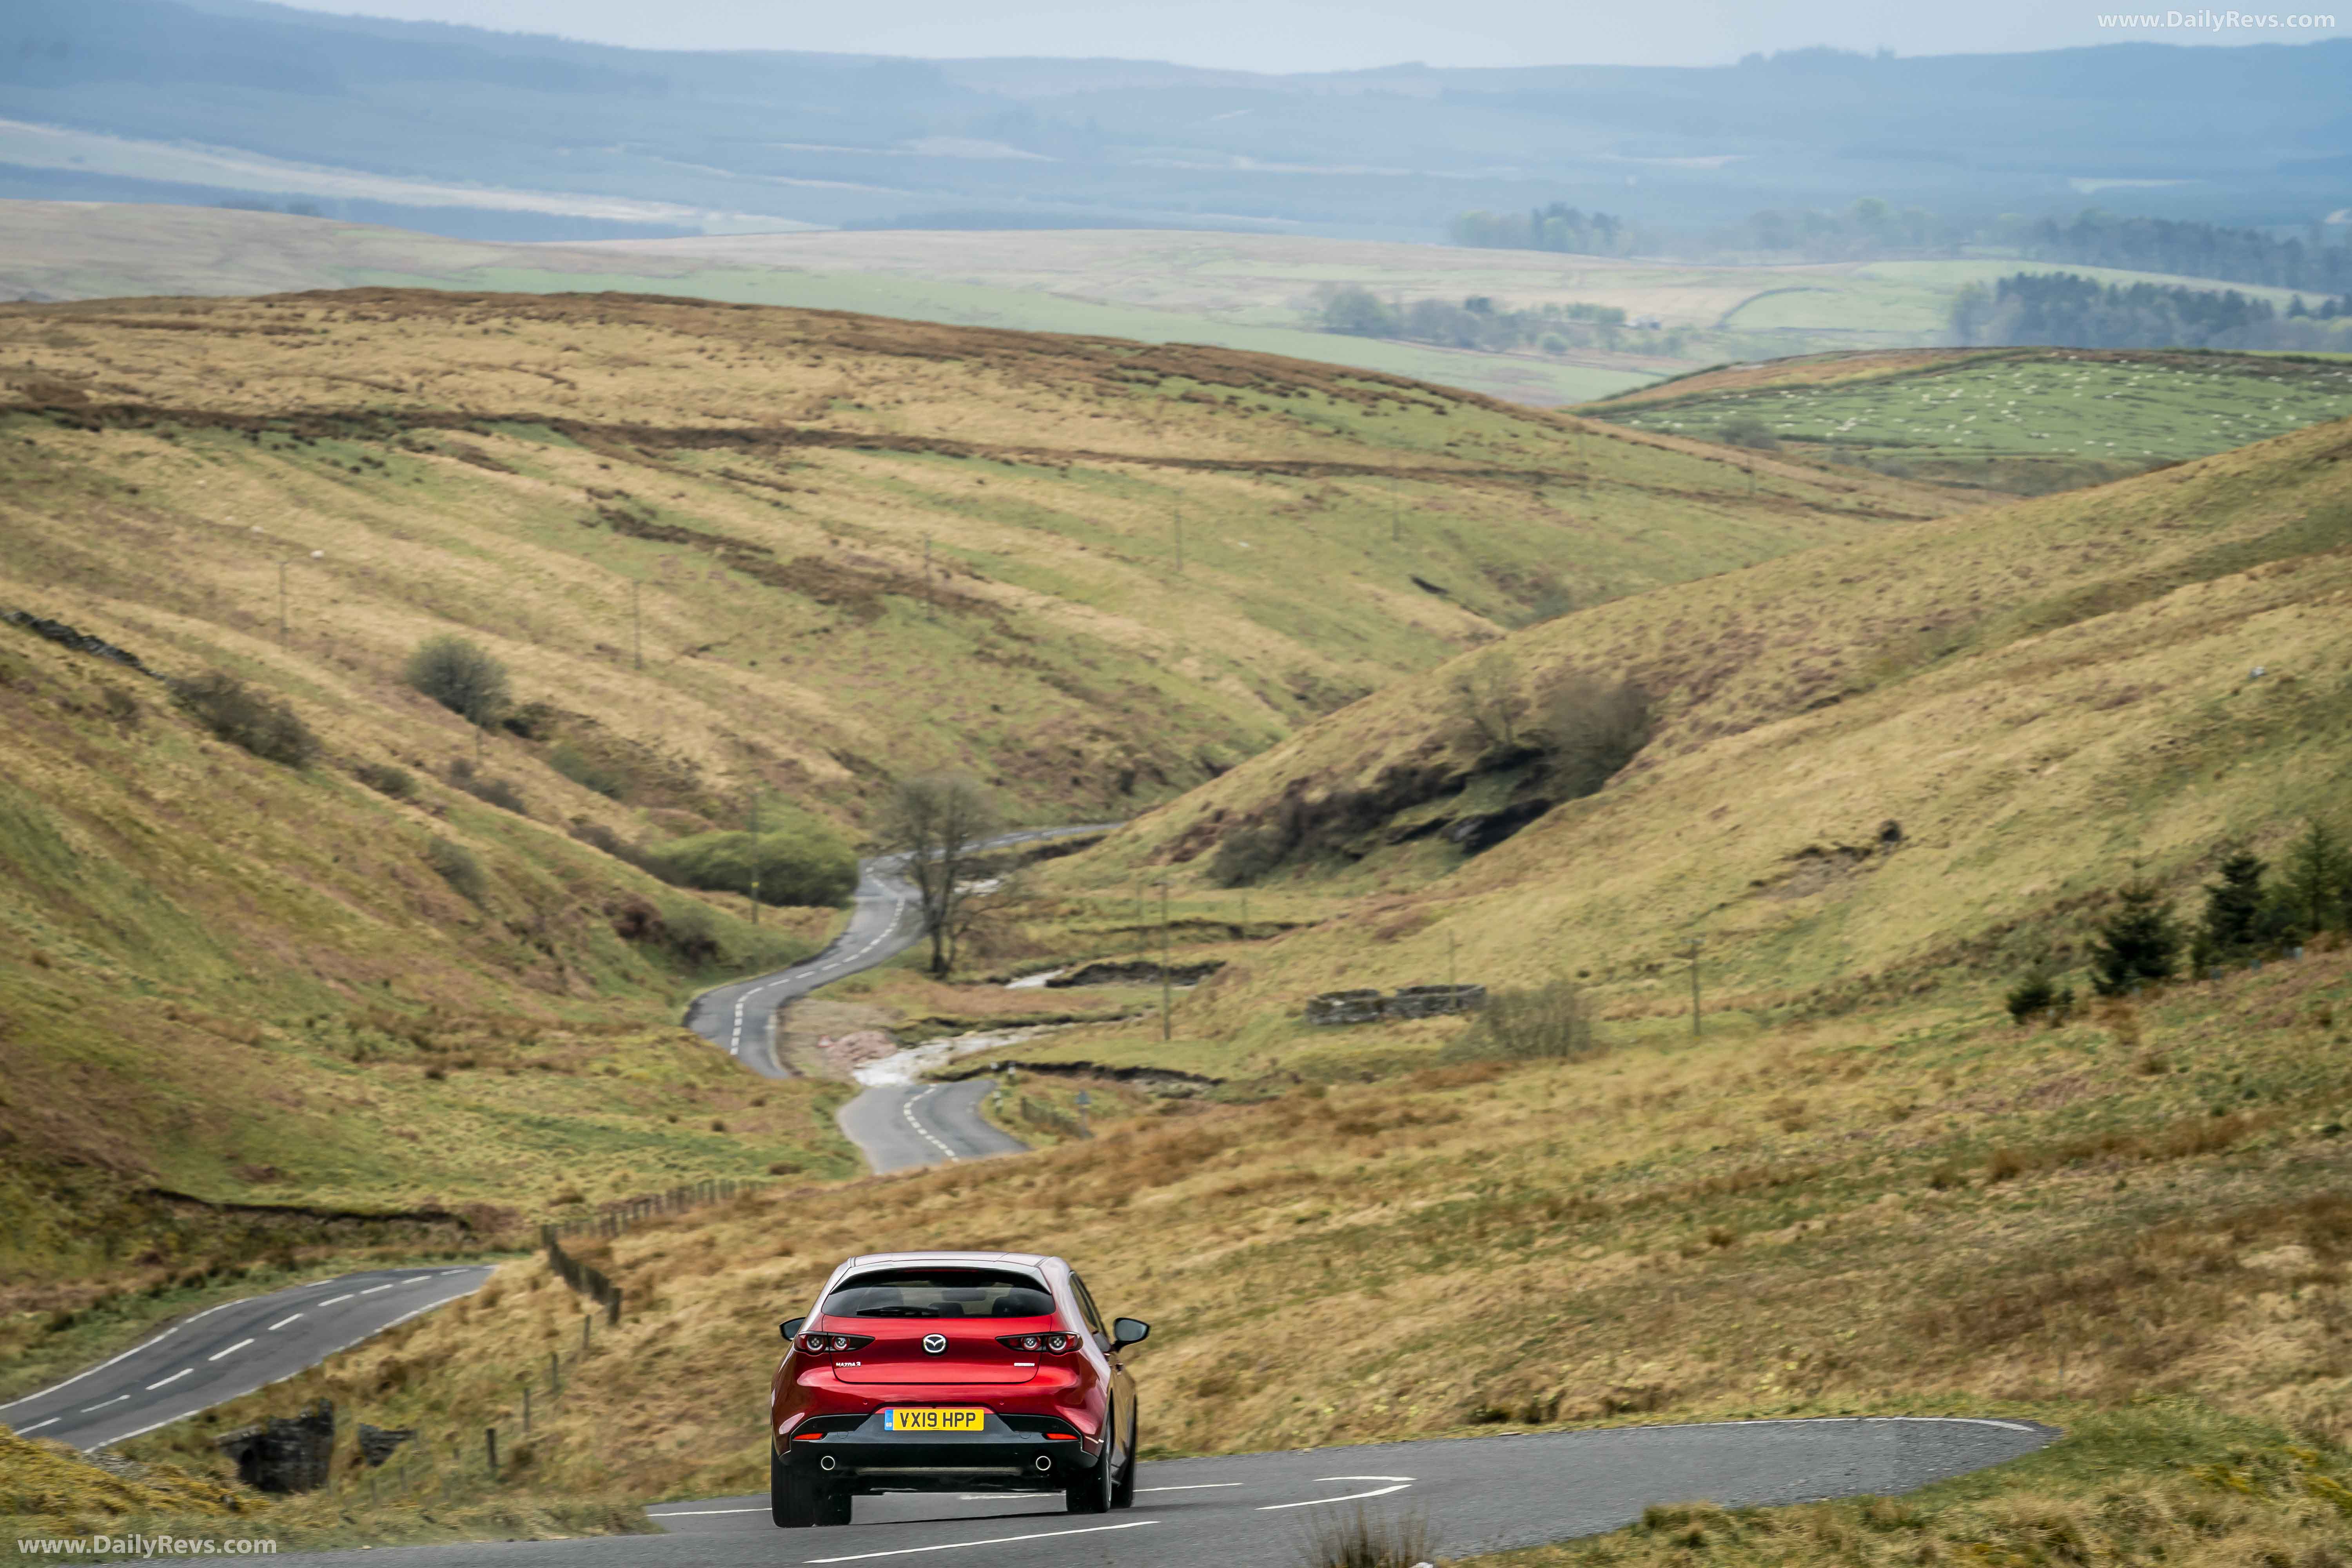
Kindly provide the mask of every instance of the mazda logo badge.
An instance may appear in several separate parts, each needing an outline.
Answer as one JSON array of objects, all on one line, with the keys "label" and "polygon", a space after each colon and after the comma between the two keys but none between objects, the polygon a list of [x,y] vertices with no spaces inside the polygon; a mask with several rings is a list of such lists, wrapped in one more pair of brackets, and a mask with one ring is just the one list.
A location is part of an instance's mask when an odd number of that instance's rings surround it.
[{"label": "mazda logo badge", "polygon": [[948,1347],[948,1342],[945,1336],[938,1333],[926,1334],[922,1342],[922,1346],[925,1352],[935,1355],[944,1353]]}]

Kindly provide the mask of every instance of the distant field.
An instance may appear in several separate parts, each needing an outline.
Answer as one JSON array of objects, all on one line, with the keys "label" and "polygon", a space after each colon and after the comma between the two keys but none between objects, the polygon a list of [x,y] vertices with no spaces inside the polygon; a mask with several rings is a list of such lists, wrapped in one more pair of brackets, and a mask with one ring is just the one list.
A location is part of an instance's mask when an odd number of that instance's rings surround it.
[{"label": "distant field", "polygon": [[[0,202],[0,297],[64,300],[147,295],[242,295],[371,284],[523,292],[634,292],[857,311],[920,321],[1241,348],[1412,377],[1539,405],[1601,400],[1716,363],[1937,343],[1957,289],[2032,266],[2001,259],[1738,268],[1351,240],[1164,231],[832,231],[566,245],[479,244],[408,231],[268,213],[167,206]],[[1317,286],[1354,283],[1404,300],[1489,296],[1517,307],[1582,303],[1616,307],[1659,328],[1629,331],[1620,351],[1490,353],[1322,332],[1305,325]],[[2112,282],[2152,276],[2070,268]],[[2283,305],[2285,292],[2247,289]]]},{"label": "distant field", "polygon": [[1842,460],[2026,490],[2048,489],[2207,455],[2352,414],[2352,362],[2243,354],[1998,348],[1835,357],[1720,371],[1634,395],[1591,412],[1642,429],[1714,439],[1748,421],[1777,441],[1811,447]]}]

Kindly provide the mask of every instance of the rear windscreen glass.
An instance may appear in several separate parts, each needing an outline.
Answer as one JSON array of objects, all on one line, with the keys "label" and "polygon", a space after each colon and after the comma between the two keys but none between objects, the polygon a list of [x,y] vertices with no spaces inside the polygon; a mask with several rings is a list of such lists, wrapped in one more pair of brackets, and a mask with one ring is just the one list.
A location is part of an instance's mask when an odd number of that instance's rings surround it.
[{"label": "rear windscreen glass", "polygon": [[1055,1311],[1054,1300],[1037,1278],[1009,1271],[947,1268],[891,1269],[854,1276],[838,1286],[824,1300],[821,1310],[827,1316],[882,1318],[996,1318],[1048,1316]]}]

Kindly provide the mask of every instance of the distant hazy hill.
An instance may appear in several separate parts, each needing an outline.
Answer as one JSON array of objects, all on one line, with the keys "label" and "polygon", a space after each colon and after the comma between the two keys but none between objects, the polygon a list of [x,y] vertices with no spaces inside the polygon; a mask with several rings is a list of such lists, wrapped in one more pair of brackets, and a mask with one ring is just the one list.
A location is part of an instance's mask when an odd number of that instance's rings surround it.
[{"label": "distant hazy hill", "polygon": [[2352,147],[2340,85],[2352,72],[2352,41],[2222,49],[2129,45],[2028,55],[1880,59],[1813,49],[1707,69],[1548,67],[1271,77],[1117,61],[919,61],[805,54],[645,52],[441,26],[333,17],[236,0],[19,0],[0,16],[0,116],[48,130],[0,129],[0,195],[187,200],[254,193],[332,204],[336,216],[389,219],[388,206],[429,209],[413,224],[507,238],[876,222],[1160,225],[1430,239],[1464,208],[1515,209],[1566,197],[1659,226],[1720,221],[1768,205],[1843,204],[1860,195],[1982,214],[2077,205],[2087,188],[2113,205],[2189,216],[2299,225],[2343,204],[2337,163]]}]

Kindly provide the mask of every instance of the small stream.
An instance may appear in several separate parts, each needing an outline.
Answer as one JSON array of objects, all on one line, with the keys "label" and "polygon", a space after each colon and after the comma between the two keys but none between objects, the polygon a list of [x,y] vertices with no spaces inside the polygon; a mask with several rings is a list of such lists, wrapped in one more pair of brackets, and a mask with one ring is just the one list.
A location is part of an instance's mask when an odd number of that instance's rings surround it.
[{"label": "small stream", "polygon": [[1040,1026],[1015,1029],[975,1032],[950,1037],[902,1050],[852,1069],[856,1081],[868,1087],[913,1084],[920,1080],[925,1073],[949,1065],[960,1058],[1034,1039],[1066,1026]]}]

